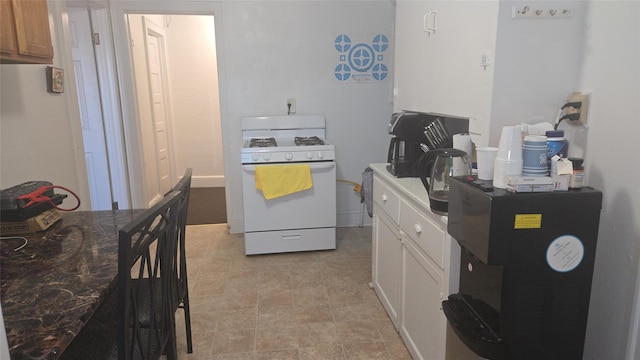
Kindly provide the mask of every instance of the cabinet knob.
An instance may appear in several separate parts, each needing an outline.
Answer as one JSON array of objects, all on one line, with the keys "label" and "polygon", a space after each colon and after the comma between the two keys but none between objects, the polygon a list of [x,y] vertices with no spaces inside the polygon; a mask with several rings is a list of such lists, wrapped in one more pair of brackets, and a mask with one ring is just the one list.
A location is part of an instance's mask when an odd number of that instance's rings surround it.
[{"label": "cabinet knob", "polygon": [[382,201],[385,202],[389,199],[388,198],[386,194],[382,194]]},{"label": "cabinet knob", "polygon": [[415,224],[414,227],[415,232],[418,234],[420,234],[422,232],[422,228],[420,224]]}]

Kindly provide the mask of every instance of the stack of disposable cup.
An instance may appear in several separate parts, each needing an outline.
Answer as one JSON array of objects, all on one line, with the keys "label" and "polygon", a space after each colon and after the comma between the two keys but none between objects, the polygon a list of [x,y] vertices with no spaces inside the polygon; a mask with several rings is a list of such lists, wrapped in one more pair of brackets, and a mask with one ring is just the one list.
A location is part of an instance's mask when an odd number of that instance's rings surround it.
[{"label": "stack of disposable cup", "polygon": [[503,127],[494,166],[493,186],[502,189],[506,188],[508,178],[522,175],[523,160],[521,130],[521,125],[507,126]]}]

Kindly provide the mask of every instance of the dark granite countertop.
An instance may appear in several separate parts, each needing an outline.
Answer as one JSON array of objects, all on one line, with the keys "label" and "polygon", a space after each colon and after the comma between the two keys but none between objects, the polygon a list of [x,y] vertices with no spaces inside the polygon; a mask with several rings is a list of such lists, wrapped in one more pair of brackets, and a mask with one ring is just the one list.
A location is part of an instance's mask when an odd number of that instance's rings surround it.
[{"label": "dark granite countertop", "polygon": [[64,213],[61,220],[48,230],[24,236],[28,239],[28,244],[20,250],[12,251],[22,244],[23,240],[1,240],[0,268],[1,288],[0,297],[10,353],[13,360],[28,359],[55,359],[60,355],[116,284],[117,268],[118,231],[143,210],[119,210],[115,211],[78,212]]}]

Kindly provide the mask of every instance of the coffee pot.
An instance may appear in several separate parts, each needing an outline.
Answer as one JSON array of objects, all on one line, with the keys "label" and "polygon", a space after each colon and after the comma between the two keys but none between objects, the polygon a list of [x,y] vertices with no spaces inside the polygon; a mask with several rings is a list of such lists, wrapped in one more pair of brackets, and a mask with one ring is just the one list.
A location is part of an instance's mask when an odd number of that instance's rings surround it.
[{"label": "coffee pot", "polygon": [[471,162],[466,152],[462,150],[450,148],[433,149],[426,153],[421,157],[419,166],[420,172],[420,178],[428,193],[431,209],[434,213],[446,215],[448,211],[448,205],[450,178],[456,176],[471,175]]},{"label": "coffee pot", "polygon": [[450,148],[453,144],[452,135],[468,132],[469,124],[469,119],[448,115],[403,111],[393,114],[387,130],[392,136],[389,148],[387,161],[389,164],[387,168],[391,174],[397,177],[419,177],[419,170],[417,166],[421,158],[425,153],[438,148]]}]

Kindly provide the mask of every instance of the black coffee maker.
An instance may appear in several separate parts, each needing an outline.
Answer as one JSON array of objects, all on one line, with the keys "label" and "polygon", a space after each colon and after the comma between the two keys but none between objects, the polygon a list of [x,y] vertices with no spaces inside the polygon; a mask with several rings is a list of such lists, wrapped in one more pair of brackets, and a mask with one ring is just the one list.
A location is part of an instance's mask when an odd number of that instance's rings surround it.
[{"label": "black coffee maker", "polygon": [[427,169],[419,169],[420,158],[430,150],[441,148],[451,148],[453,144],[452,139],[452,134],[467,133],[470,119],[440,114],[403,111],[392,115],[388,130],[392,136],[388,151],[387,168],[390,173],[397,177],[420,177],[421,172]]}]

